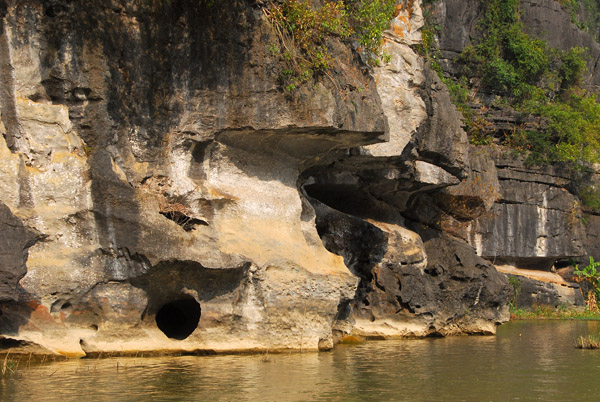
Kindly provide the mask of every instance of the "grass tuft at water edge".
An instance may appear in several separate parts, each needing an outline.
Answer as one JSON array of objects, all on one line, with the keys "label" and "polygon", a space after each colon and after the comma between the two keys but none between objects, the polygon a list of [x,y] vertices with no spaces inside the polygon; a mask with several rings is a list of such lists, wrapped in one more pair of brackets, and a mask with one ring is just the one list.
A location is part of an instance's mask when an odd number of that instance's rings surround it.
[{"label": "grass tuft at water edge", "polygon": [[588,335],[584,336],[579,336],[577,339],[576,344],[576,348],[581,349],[600,349],[600,335]]}]

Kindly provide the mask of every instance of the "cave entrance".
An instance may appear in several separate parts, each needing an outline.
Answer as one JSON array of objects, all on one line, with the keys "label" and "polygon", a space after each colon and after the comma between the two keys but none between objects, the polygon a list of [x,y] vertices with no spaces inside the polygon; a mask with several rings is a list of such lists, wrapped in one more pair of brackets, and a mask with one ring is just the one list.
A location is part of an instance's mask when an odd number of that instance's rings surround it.
[{"label": "cave entrance", "polygon": [[201,309],[200,305],[194,298],[188,297],[169,302],[163,305],[158,311],[155,318],[158,327],[167,337],[178,340],[186,339],[197,328],[201,313]]}]

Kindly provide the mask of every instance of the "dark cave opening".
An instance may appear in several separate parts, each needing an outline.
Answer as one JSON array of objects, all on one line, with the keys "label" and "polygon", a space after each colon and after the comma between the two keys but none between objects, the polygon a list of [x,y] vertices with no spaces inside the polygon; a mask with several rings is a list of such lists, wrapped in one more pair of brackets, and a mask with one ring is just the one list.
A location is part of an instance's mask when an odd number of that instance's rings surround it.
[{"label": "dark cave opening", "polygon": [[200,304],[194,299],[189,297],[179,299],[165,304],[159,309],[155,317],[158,328],[168,337],[172,339],[181,340],[185,339],[192,334],[197,327],[201,314],[201,309]]}]

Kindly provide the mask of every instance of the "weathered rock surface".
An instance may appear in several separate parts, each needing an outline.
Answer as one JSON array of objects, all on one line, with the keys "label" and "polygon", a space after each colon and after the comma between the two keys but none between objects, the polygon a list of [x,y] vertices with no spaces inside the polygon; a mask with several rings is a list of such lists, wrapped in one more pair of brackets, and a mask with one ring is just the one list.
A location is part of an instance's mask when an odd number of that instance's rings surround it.
[{"label": "weathered rock surface", "polygon": [[[474,247],[479,255],[494,263],[500,271],[514,276],[523,283],[523,292],[518,299],[519,306],[527,308],[536,305],[546,304],[554,307],[562,305],[578,308],[582,306],[582,294],[578,286],[564,281],[558,283],[536,273],[542,271],[551,276],[550,271],[572,263],[586,260],[588,255],[594,255],[594,235],[596,228],[588,224],[594,219],[589,217],[581,210],[581,201],[569,191],[572,185],[567,174],[554,167],[532,167],[525,164],[522,156],[516,155],[509,150],[497,147],[473,147],[471,152],[485,158],[471,157],[472,175],[459,185],[448,188],[445,192],[452,197],[439,199],[437,204],[442,210],[442,226],[446,232],[465,240]],[[508,267],[519,272],[506,271]]]},{"label": "weathered rock surface", "polygon": [[492,264],[474,254],[472,248],[462,242],[440,235],[423,243],[420,235],[401,226],[370,220],[366,221],[335,211],[320,204],[317,208],[317,227],[327,249],[343,256],[347,265],[360,279],[353,306],[354,334],[367,337],[450,335],[460,333],[495,333],[495,325],[508,320],[506,302],[511,296],[506,277],[495,269]]},{"label": "weathered rock surface", "polygon": [[0,336],[20,346],[71,356],[107,352],[286,350],[330,349],[339,335],[355,331],[366,336],[388,336],[494,332],[495,325],[507,319],[508,283],[467,245],[448,238],[427,208],[450,185],[459,183],[469,173],[468,146],[459,116],[438,78],[412,50],[423,22],[419,2],[403,1],[386,39],[392,62],[371,72],[349,45],[333,40],[329,43],[337,62],[329,75],[290,94],[279,88],[280,61],[268,47],[279,40],[258,2],[247,0],[207,3],[193,0],[87,2],[85,6],[64,0],[0,2],[0,211],[2,268]]},{"label": "weathered rock surface", "polygon": [[487,258],[535,267],[548,270],[557,260],[566,260],[584,255],[585,230],[581,220],[581,212],[577,198],[566,189],[569,181],[552,167],[542,168],[526,167],[521,158],[512,155],[507,151],[497,150],[493,156],[499,182],[499,197],[489,212],[477,220],[471,228],[470,242],[477,248],[479,254]]},{"label": "weathered rock surface", "polygon": [[[241,0],[208,7],[201,2],[90,2],[83,8],[69,2],[53,1],[42,4],[34,1],[5,7],[2,37],[3,50],[2,115],[6,144],[2,143],[3,203],[27,225],[39,231],[45,239],[29,249],[20,308],[4,308],[3,323],[26,322],[17,328],[3,324],[2,335],[41,344],[56,353],[79,354],[111,350],[181,350],[314,349],[332,347],[331,325],[340,303],[353,298],[356,280],[339,258],[325,250],[312,223],[313,217],[296,188],[297,175],[310,160],[333,149],[372,143],[386,131],[385,121],[370,76],[364,76],[350,49],[339,46],[335,83],[324,80],[291,96],[278,89],[278,62],[266,49],[275,36],[261,9]],[[202,320],[186,340],[168,338],[158,323],[162,307],[180,316],[181,326],[192,326],[194,303],[200,306]],[[339,89],[349,79],[363,81],[366,89],[359,95],[356,91]]]},{"label": "weathered rock surface", "polygon": [[600,216],[593,214],[584,214],[584,223],[586,230],[586,241],[585,248],[591,256],[600,256]]}]

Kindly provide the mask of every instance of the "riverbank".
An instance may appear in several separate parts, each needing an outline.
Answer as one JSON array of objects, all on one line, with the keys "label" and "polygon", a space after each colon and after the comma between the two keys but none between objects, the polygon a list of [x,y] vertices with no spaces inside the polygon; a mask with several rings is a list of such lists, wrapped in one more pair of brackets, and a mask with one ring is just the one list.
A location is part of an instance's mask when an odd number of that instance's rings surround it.
[{"label": "riverbank", "polygon": [[579,311],[574,309],[570,309],[563,307],[554,308],[550,306],[533,306],[531,310],[527,310],[519,308],[510,308],[510,320],[524,320],[537,319],[560,320],[595,320],[600,321],[600,311],[591,311],[587,309],[583,311]]}]

